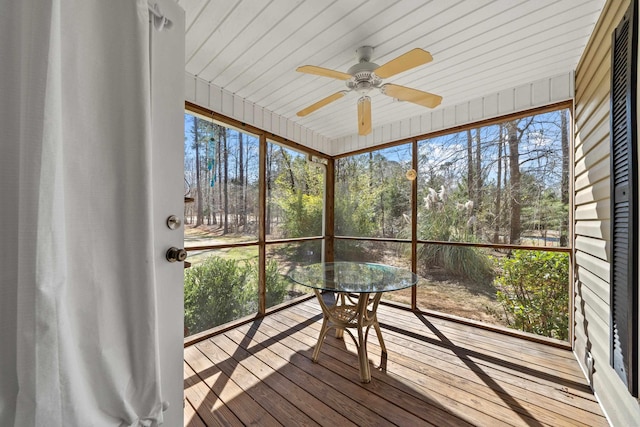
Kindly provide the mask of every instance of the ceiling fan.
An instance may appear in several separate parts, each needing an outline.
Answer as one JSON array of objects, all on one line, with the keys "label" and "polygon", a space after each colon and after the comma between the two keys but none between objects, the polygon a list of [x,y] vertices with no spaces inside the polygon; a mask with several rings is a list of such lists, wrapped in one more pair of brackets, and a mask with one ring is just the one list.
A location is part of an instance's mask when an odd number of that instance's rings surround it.
[{"label": "ceiling fan", "polygon": [[299,66],[295,71],[333,78],[346,81],[347,90],[343,90],[333,94],[305,108],[297,113],[301,118],[344,96],[349,92],[356,91],[360,96],[358,103],[358,135],[368,135],[371,131],[371,98],[366,94],[376,87],[384,94],[400,100],[410,102],[430,108],[434,108],[440,104],[442,100],[441,96],[402,86],[388,83],[383,84],[382,80],[421,65],[428,63],[433,59],[430,53],[420,48],[416,48],[380,66],[370,61],[374,48],[370,46],[363,46],[356,50],[358,63],[349,68],[346,73],[311,65]]}]

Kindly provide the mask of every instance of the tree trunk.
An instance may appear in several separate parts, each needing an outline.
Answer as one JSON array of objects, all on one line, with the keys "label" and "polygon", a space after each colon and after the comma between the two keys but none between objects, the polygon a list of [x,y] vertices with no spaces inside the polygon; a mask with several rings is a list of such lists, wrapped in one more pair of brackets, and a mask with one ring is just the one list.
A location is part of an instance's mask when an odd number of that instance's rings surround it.
[{"label": "tree trunk", "polygon": [[509,244],[517,244],[520,242],[521,228],[521,195],[520,186],[521,176],[519,166],[519,142],[517,125],[517,121],[507,122],[509,153],[510,194],[510,229]]},{"label": "tree trunk", "polygon": [[474,170],[475,178],[475,196],[474,211],[475,213],[480,212],[482,201],[482,187],[483,185],[481,161],[481,147],[480,130],[479,127],[476,131],[476,145],[475,160],[476,162]]},{"label": "tree trunk", "polygon": [[270,236],[271,232],[271,199],[272,195],[271,180],[272,160],[273,154],[273,144],[267,144],[266,174],[265,181],[266,187],[267,199],[266,203],[265,226],[265,234]]},{"label": "tree trunk", "polygon": [[[562,156],[562,169],[561,192],[561,201],[563,206],[569,206],[569,143],[567,110],[563,110],[561,113],[561,134]],[[564,247],[568,246],[568,225],[567,220],[562,220],[560,232],[560,246]]]},{"label": "tree trunk", "polygon": [[[240,203],[239,199],[240,195],[238,189],[238,178],[240,173],[241,165],[238,161],[238,143],[235,147],[236,151],[234,158],[236,159],[235,166],[235,181],[232,181],[231,191],[233,192],[233,204],[232,208],[233,216],[233,226],[234,232],[238,232],[239,228],[240,218],[240,212],[238,207]],[[238,138],[240,138],[240,132],[237,130]]]},{"label": "tree trunk", "polygon": [[293,191],[295,188],[295,180],[291,162],[289,157],[285,150],[281,147],[280,149],[283,160],[287,167],[291,188]]},{"label": "tree trunk", "polygon": [[239,161],[238,159],[239,167],[239,174],[238,181],[240,185],[240,201],[238,206],[240,213],[240,218],[239,225],[244,227],[246,224],[245,195],[244,166],[244,153],[243,134],[240,132],[238,132],[238,143]]},{"label": "tree trunk", "polygon": [[499,133],[498,149],[497,164],[497,174],[496,195],[496,199],[494,215],[494,230],[493,243],[495,244],[499,243],[499,238],[501,219],[501,197],[502,189],[501,185],[502,173],[502,153],[504,141],[503,131],[504,129],[502,124],[500,124]]},{"label": "tree trunk", "polygon": [[218,139],[216,145],[216,152],[217,166],[218,170],[217,177],[218,182],[217,189],[218,200],[217,207],[217,211],[219,212],[220,216],[217,222],[219,226],[223,224],[222,211],[223,202],[222,193],[222,166],[222,142],[223,134],[227,131],[223,128],[219,126],[217,127]]},{"label": "tree trunk", "polygon": [[213,123],[209,123],[209,138],[206,151],[207,155],[207,165],[206,180],[207,184],[206,189],[207,207],[208,205],[207,214],[207,221],[208,225],[212,225],[214,223],[213,208],[214,204],[213,183],[213,177],[215,173],[213,166],[215,162],[213,150],[215,125]]},{"label": "tree trunk", "polygon": [[467,176],[468,200],[474,201],[474,182],[473,157],[473,143],[471,131],[469,128],[466,132],[467,134],[467,165],[468,169]]},{"label": "tree trunk", "polygon": [[204,201],[202,195],[202,186],[200,176],[200,159],[199,146],[198,119],[196,116],[193,116],[194,136],[196,163],[196,181],[197,203],[197,215],[196,222],[195,226],[197,227],[203,224],[203,209]]},{"label": "tree trunk", "polygon": [[383,194],[381,191],[379,199],[380,197],[381,217],[381,224],[382,236],[386,238],[385,229],[385,214],[384,205]]},{"label": "tree trunk", "polygon": [[224,223],[223,233],[224,235],[228,234],[229,230],[229,224],[228,220],[229,208],[228,185],[228,154],[227,133],[226,129],[222,134],[223,142],[223,158],[224,168],[223,183],[223,204],[224,214],[223,225]]}]

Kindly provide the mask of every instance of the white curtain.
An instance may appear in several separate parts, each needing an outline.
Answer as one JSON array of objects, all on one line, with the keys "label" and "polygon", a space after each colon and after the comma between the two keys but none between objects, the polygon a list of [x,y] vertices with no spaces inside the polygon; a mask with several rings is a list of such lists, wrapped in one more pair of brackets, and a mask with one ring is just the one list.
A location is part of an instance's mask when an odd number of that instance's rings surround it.
[{"label": "white curtain", "polygon": [[1,0],[0,23],[0,246],[0,426],[119,426],[156,425],[162,421],[162,402],[159,383],[154,266],[152,247],[150,167],[150,88],[148,4],[146,0]]}]

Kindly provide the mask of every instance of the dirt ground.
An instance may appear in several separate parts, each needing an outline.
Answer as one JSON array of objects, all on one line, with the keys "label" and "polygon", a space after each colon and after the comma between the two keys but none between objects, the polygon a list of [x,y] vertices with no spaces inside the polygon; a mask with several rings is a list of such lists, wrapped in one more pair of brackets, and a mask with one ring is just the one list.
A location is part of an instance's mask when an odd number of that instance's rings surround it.
[{"label": "dirt ground", "polygon": [[[496,300],[496,289],[490,285],[481,285],[471,282],[449,277],[442,269],[434,269],[428,274],[421,276],[417,288],[417,304],[419,308],[431,310],[492,324],[506,326],[505,322],[496,315],[502,310]],[[411,288],[403,290],[385,293],[384,299],[407,304],[411,304]]]}]

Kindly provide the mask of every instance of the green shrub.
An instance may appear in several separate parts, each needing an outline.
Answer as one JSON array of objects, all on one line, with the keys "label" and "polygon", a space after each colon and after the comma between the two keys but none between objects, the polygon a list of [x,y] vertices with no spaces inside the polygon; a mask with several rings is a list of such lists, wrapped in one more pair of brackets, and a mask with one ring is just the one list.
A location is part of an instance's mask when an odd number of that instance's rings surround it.
[{"label": "green shrub", "polygon": [[512,328],[545,336],[564,340],[568,339],[569,300],[568,283],[569,259],[566,253],[535,251],[515,250],[510,257],[500,260],[499,264],[503,272],[495,280],[495,284],[498,289],[497,298],[504,310],[508,325]]},{"label": "green shrub", "polygon": [[[471,216],[472,205],[465,205],[459,202],[455,202],[452,197],[446,198],[440,196],[431,188],[429,193],[425,200],[427,204],[421,208],[419,225],[419,238],[426,240],[449,242],[465,242],[472,243],[478,241],[473,229],[473,225],[475,218]],[[418,254],[420,264],[427,269],[435,266],[443,268],[451,275],[483,283],[490,284],[494,274],[493,266],[489,257],[479,248],[464,246],[440,244],[426,244],[419,247]]]},{"label": "green shrub", "polygon": [[[189,334],[193,334],[228,322],[256,312],[258,307],[258,285],[257,262],[250,260],[243,261],[210,256],[202,263],[185,270],[184,285],[184,305],[185,313],[184,322]],[[289,285],[278,272],[277,262],[273,260],[268,262],[266,268],[267,306],[271,306],[281,303],[284,299]]]},{"label": "green shrub", "polygon": [[482,252],[479,248],[441,244],[426,244],[419,247],[418,254],[418,258],[420,262],[427,270],[431,267],[436,266],[441,267],[453,276],[473,280],[482,283],[490,284],[494,271],[489,257]]},{"label": "green shrub", "polygon": [[283,302],[291,284],[278,272],[278,266],[277,261],[271,260],[266,263],[266,306],[271,307]]}]

